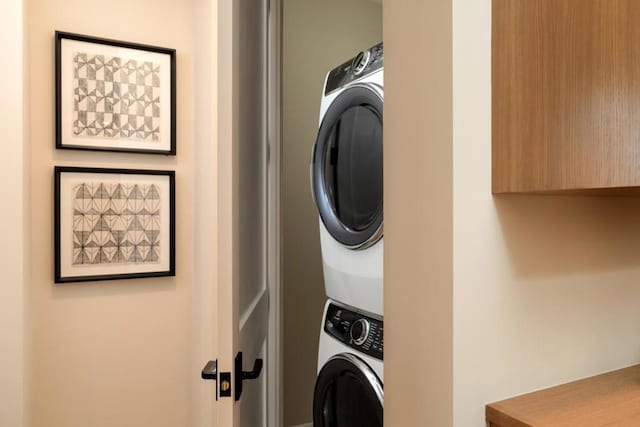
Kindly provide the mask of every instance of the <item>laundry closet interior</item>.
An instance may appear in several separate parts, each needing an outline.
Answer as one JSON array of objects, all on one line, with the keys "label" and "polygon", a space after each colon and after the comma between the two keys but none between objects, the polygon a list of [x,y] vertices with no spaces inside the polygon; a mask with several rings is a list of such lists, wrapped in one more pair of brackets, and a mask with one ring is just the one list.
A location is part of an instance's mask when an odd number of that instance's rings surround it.
[{"label": "laundry closet interior", "polygon": [[[281,169],[280,184],[281,230],[281,396],[282,420],[285,427],[310,426],[322,416],[322,422],[332,426],[332,418],[357,417],[368,425],[382,425],[383,390],[382,365],[383,344],[382,287],[382,121],[383,89],[382,0],[282,0],[281,127]],[[348,410],[342,407],[345,394],[353,397]]]}]

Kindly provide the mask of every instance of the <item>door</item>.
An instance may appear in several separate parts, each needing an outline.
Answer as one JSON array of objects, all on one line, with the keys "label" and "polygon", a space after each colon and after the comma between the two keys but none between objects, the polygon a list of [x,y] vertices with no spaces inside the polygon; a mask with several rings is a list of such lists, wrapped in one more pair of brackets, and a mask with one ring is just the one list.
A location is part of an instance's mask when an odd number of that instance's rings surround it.
[{"label": "door", "polygon": [[267,103],[267,0],[220,0],[218,4],[218,114],[218,160],[217,206],[218,220],[218,307],[217,391],[218,395],[217,426],[259,427],[267,425],[267,388],[266,360],[269,305],[269,289],[267,277],[267,188],[268,184]]},{"label": "door", "polygon": [[384,398],[382,384],[374,372],[362,359],[351,353],[340,353],[332,357],[322,368],[318,375],[314,391],[313,414],[313,424],[317,427],[338,427],[342,426],[357,427],[383,427],[383,406]]}]

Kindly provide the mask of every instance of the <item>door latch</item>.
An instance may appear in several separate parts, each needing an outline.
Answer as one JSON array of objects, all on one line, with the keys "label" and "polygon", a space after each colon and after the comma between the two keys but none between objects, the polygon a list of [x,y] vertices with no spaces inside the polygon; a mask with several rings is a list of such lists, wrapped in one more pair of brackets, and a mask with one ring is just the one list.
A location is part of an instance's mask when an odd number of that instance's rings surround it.
[{"label": "door latch", "polygon": [[[217,364],[217,360],[213,360],[206,363],[201,373],[202,379],[216,381],[216,400],[218,400],[218,396],[223,397],[229,397],[232,395],[231,376],[231,372],[218,372]],[[262,371],[263,365],[263,359],[257,358],[251,371],[243,371],[243,363],[242,352],[238,352],[235,359],[235,401],[239,400],[242,394],[243,388],[243,381],[257,379]]]},{"label": "door latch", "polygon": [[218,396],[223,397],[231,397],[231,372],[218,372],[217,365],[217,360],[213,360],[215,361],[210,361],[206,364],[201,373],[202,379],[208,380],[212,380],[216,382],[216,400],[218,400]]},{"label": "door latch", "polygon": [[220,389],[219,393],[220,397],[230,397],[231,395],[231,372],[221,372],[220,375],[220,384],[219,389]]}]

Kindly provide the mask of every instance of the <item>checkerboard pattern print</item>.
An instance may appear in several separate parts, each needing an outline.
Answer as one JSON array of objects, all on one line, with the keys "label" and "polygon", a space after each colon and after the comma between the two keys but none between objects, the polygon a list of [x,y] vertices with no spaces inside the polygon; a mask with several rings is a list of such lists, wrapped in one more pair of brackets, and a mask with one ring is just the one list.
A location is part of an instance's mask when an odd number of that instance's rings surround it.
[{"label": "checkerboard pattern print", "polygon": [[73,132],[75,136],[150,141],[158,141],[160,136],[160,65],[152,62],[143,62],[130,59],[85,53],[74,53],[73,58],[74,77],[73,81],[74,103]]},{"label": "checkerboard pattern print", "polygon": [[88,182],[75,185],[73,191],[73,265],[92,264],[134,264],[158,262],[160,257],[161,195],[159,187],[154,184],[139,184]]}]

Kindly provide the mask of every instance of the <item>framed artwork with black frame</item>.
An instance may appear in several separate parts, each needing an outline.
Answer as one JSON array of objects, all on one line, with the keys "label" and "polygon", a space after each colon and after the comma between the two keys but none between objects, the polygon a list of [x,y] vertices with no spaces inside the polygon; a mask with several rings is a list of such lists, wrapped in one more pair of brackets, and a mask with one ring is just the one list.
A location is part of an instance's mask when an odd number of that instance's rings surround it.
[{"label": "framed artwork with black frame", "polygon": [[65,167],[54,167],[55,283],[63,283],[167,276],[175,276],[175,171]]},{"label": "framed artwork with black frame", "polygon": [[172,49],[56,31],[55,38],[56,148],[163,154],[176,155],[176,50]]}]

